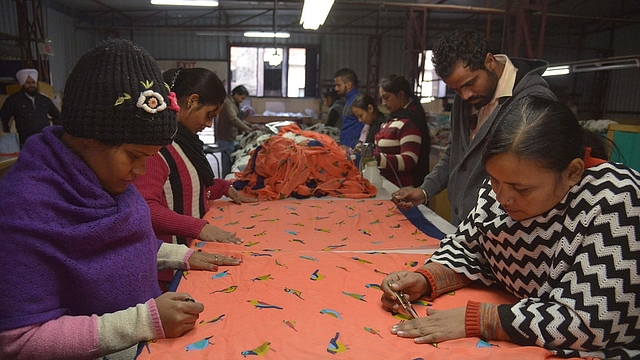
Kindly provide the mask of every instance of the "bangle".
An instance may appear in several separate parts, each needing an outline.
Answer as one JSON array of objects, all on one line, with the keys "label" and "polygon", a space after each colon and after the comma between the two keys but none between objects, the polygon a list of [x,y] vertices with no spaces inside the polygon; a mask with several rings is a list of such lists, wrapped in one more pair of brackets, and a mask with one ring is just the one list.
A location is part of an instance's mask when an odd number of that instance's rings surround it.
[{"label": "bangle", "polygon": [[420,189],[422,192],[425,198],[425,200],[423,204],[426,205],[427,205],[427,204],[429,200],[429,198],[426,192],[423,188],[420,188]]}]

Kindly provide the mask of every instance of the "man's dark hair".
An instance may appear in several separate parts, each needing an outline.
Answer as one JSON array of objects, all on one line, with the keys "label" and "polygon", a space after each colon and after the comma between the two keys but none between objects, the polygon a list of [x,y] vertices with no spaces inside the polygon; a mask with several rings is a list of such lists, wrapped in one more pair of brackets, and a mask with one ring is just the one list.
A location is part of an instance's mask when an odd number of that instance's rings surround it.
[{"label": "man's dark hair", "polygon": [[247,89],[244,85],[237,85],[232,91],[232,95],[241,95],[249,96],[249,93]]},{"label": "man's dark hair", "polygon": [[358,87],[358,79],[356,73],[352,70],[348,68],[342,68],[335,73],[334,78],[340,77],[342,81],[346,84],[347,82],[351,82],[353,84],[354,88]]},{"label": "man's dark hair", "polygon": [[337,100],[341,97],[335,92],[334,88],[329,88],[321,94],[322,98],[328,98],[332,99],[332,102],[338,101]]},{"label": "man's dark hair", "polygon": [[485,38],[480,34],[472,30],[465,29],[455,31],[451,34],[441,39],[439,43],[433,49],[432,61],[436,72],[439,77],[443,79],[449,77],[460,63],[472,71],[478,70],[484,68],[486,56],[489,52],[489,45]]}]

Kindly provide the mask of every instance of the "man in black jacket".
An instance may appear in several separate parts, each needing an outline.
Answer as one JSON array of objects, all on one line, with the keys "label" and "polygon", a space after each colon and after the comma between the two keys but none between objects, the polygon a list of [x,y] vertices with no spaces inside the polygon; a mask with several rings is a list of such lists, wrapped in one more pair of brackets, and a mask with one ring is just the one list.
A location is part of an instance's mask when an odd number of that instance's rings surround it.
[{"label": "man in black jacket", "polygon": [[4,132],[10,132],[10,118],[14,119],[21,147],[23,146],[28,137],[41,132],[43,128],[52,124],[61,125],[59,110],[48,97],[38,93],[37,83],[38,73],[36,69],[24,69],[15,73],[19,83],[22,87],[20,91],[8,97],[0,110],[0,118],[2,122],[2,128]]}]

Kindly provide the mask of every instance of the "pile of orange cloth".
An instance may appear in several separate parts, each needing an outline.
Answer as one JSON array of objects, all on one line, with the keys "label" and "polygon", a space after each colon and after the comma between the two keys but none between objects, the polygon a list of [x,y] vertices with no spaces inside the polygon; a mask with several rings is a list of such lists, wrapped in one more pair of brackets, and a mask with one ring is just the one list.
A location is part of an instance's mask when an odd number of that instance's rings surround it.
[{"label": "pile of orange cloth", "polygon": [[[250,161],[244,171],[236,173],[234,186],[247,196],[256,197],[261,200],[272,200],[283,199],[291,196],[301,198],[328,196],[359,199],[375,197],[377,193],[377,189],[361,176],[357,168],[335,141],[329,136],[310,131],[304,131],[295,125],[291,125],[280,129],[279,134],[271,137],[252,152]],[[282,136],[289,132],[300,135],[306,139],[298,143],[293,139]]]}]

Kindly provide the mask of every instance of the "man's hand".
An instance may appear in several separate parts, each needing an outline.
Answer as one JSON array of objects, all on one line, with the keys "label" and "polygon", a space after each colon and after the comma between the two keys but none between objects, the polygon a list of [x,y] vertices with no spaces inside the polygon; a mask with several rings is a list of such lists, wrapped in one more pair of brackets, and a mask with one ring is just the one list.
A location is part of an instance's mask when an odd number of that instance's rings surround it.
[{"label": "man's hand", "polygon": [[427,200],[425,194],[421,188],[408,187],[404,187],[392,193],[392,201],[399,207],[404,209],[408,209],[412,207],[417,205],[424,204]]}]

